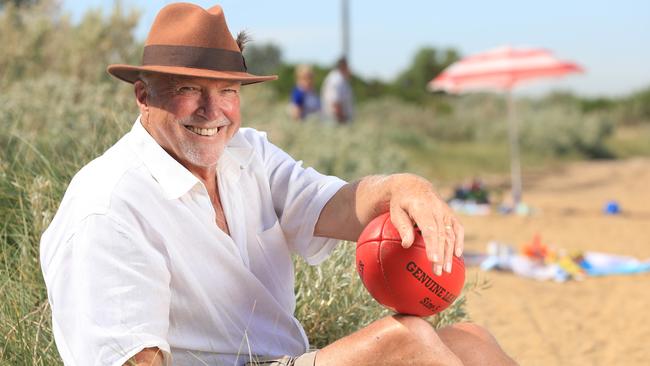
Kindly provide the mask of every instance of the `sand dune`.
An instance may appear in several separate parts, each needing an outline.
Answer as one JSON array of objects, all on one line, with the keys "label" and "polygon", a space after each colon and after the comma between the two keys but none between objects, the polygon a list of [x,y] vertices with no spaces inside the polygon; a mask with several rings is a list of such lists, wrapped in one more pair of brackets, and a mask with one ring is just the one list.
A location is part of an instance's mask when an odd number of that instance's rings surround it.
[{"label": "sand dune", "polygon": [[[508,353],[524,365],[650,365],[650,274],[601,277],[563,283],[543,282],[517,277],[510,273],[484,272],[474,268],[469,270],[469,277],[477,275],[488,280],[492,287],[469,296],[469,312],[475,322],[487,326],[496,336]],[[495,214],[485,217],[462,217],[467,233],[467,249],[484,251],[487,241],[498,240],[520,247],[538,233],[546,243],[569,250],[588,250],[635,256],[640,259],[650,258],[650,158],[633,160],[578,163],[529,178],[525,181],[525,201],[537,209],[537,213],[529,217],[503,216]],[[617,199],[624,213],[618,216],[602,215],[602,207],[610,199]]]}]

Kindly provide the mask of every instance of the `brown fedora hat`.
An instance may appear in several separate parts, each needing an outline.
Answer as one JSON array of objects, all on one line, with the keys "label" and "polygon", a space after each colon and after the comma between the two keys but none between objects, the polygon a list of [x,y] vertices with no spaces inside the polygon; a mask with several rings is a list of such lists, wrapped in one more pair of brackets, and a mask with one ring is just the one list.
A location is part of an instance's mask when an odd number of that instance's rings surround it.
[{"label": "brown fedora hat", "polygon": [[118,64],[109,65],[107,69],[108,73],[119,79],[132,83],[137,81],[141,72],[149,72],[239,81],[243,84],[249,84],[278,79],[276,75],[260,76],[249,74],[239,46],[228,29],[222,8],[217,5],[206,10],[196,5],[187,3],[175,3],[164,7],[158,14],[147,37],[143,51],[142,66],[137,66]]}]

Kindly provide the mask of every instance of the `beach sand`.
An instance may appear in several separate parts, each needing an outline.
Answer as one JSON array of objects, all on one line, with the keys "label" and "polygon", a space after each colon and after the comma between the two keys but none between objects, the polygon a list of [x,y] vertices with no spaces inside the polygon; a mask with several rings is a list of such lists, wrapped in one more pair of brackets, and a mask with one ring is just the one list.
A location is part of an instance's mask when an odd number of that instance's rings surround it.
[{"label": "beach sand", "polygon": [[[516,276],[506,272],[484,272],[476,268],[468,268],[468,279],[478,277],[489,281],[491,288],[468,294],[468,311],[473,321],[487,327],[496,337],[504,349],[522,365],[650,365],[650,274],[609,276],[559,283],[551,281],[541,282]],[[524,178],[524,201],[536,209],[536,213],[528,217],[506,216],[494,213],[483,217],[461,216],[467,232],[466,250],[484,251],[488,242],[494,239],[520,248],[539,232],[544,243],[569,250],[586,250],[633,256],[642,259],[650,258],[650,159],[634,159],[623,161],[580,162]],[[606,202],[613,199],[619,202],[623,214],[616,216],[606,216],[601,211]]]}]

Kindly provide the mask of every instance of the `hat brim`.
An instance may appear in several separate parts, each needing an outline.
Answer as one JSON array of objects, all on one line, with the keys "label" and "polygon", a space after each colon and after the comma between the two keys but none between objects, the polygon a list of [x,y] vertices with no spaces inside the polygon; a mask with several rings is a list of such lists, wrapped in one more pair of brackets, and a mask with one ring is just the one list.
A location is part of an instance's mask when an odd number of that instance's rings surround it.
[{"label": "hat brim", "polygon": [[257,83],[278,79],[277,75],[263,76],[258,76],[244,72],[226,71],[218,71],[175,66],[161,66],[155,65],[137,66],[118,64],[108,65],[107,72],[113,76],[121,80],[129,83],[133,83],[138,80],[140,72],[147,72],[194,77],[226,80],[239,81],[244,85]]}]

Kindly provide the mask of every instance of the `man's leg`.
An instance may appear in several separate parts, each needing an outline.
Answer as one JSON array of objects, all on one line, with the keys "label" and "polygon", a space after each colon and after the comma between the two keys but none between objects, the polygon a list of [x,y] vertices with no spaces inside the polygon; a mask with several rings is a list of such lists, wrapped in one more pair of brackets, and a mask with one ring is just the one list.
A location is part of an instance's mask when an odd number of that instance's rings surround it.
[{"label": "man's leg", "polygon": [[471,323],[459,323],[438,330],[438,335],[443,342],[448,346],[450,350],[460,358],[464,365],[516,365],[517,363],[507,355],[499,345],[497,341],[486,329]]},{"label": "man's leg", "polygon": [[[392,366],[407,365],[471,365],[479,360],[479,364],[495,364],[490,362],[497,360],[504,360],[503,364],[512,364],[511,360],[503,352],[494,339],[488,332],[477,326],[467,324],[445,328],[437,332],[423,319],[411,316],[397,315],[381,319],[350,335],[340,339],[318,351],[316,358],[316,366],[329,366],[352,365],[356,366],[371,365],[375,366],[388,365]],[[482,352],[481,357],[476,353]]]}]

